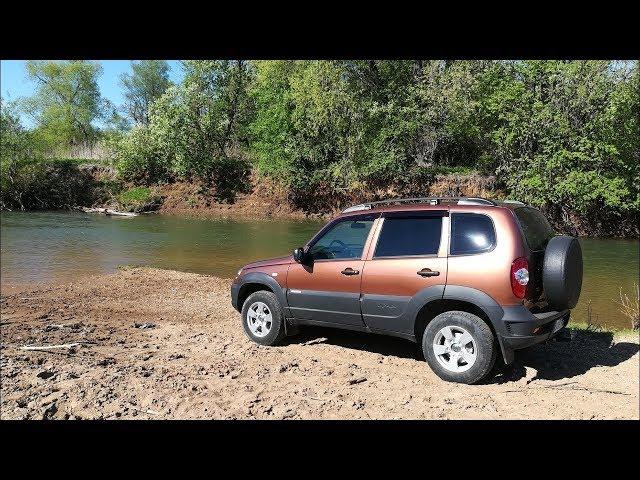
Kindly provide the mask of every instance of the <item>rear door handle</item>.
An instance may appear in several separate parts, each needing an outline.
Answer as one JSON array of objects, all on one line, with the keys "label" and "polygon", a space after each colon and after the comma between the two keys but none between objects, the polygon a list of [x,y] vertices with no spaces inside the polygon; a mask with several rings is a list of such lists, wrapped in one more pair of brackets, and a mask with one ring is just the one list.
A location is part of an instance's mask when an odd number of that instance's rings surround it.
[{"label": "rear door handle", "polygon": [[425,277],[430,277],[439,276],[441,272],[437,271],[432,271],[432,270],[428,268],[424,268],[416,273],[419,275]]},{"label": "rear door handle", "polygon": [[351,267],[348,267],[340,272],[344,275],[350,276],[351,275],[358,275],[360,271],[352,269]]}]

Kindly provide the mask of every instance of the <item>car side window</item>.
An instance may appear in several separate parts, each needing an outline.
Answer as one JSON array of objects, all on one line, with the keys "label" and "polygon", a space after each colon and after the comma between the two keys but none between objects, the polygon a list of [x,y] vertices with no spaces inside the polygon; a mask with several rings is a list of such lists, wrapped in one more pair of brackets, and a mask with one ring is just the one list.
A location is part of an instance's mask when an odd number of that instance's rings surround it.
[{"label": "car side window", "polygon": [[492,220],[486,215],[470,213],[457,213],[451,215],[451,232],[450,255],[456,255],[477,254],[492,250],[496,243],[496,235]]},{"label": "car side window", "polygon": [[369,220],[347,220],[337,223],[321,236],[311,247],[308,253],[314,260],[329,259],[338,259],[361,258],[365,244],[373,223],[373,219]]},{"label": "car side window", "polygon": [[433,255],[437,254],[441,238],[442,217],[398,218],[385,218],[376,248],[374,257],[414,256]]}]

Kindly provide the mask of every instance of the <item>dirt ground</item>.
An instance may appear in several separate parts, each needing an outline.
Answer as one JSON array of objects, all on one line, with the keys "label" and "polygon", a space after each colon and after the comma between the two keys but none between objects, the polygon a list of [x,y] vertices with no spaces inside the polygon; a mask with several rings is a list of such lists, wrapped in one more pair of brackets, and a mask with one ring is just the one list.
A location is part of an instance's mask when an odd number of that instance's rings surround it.
[{"label": "dirt ground", "polygon": [[[211,198],[200,193],[201,188],[198,183],[177,182],[159,187],[156,192],[164,198],[158,213],[200,218],[245,218],[249,219],[264,218],[285,218],[289,219],[328,218],[319,214],[309,215],[301,210],[296,210],[287,199],[287,192],[271,182],[267,182],[262,188],[255,188],[250,192],[238,194],[233,203],[220,203]],[[255,178],[250,182],[254,185],[259,181]]]},{"label": "dirt ground", "polygon": [[[1,302],[0,419],[130,419],[538,419],[639,419],[639,349],[637,336],[615,338],[609,333],[576,332],[572,342],[552,342],[517,353],[515,364],[501,370],[485,384],[473,386],[445,383],[433,374],[419,356],[415,345],[399,339],[327,329],[308,328],[279,347],[259,347],[244,336],[239,314],[230,306],[228,279],[144,268],[82,279],[70,284],[12,287],[3,285]],[[76,347],[45,352],[19,349],[27,345],[50,345],[79,342]]]},{"label": "dirt ground", "polygon": [[[233,203],[217,202],[213,197],[202,194],[202,186],[197,182],[176,182],[159,186],[154,190],[164,199],[158,213],[190,217],[213,218],[239,218],[256,219],[275,218],[298,219],[318,219],[329,220],[347,206],[363,202],[373,198],[398,198],[410,196],[407,192],[388,186],[372,191],[371,186],[363,187],[358,191],[353,191],[343,198],[328,192],[308,199],[308,209],[292,204],[289,189],[270,179],[252,174],[249,182],[251,186],[250,191],[238,193]],[[433,183],[429,185],[429,196],[463,196],[492,198],[504,196],[504,192],[496,188],[496,182],[494,176],[450,174],[436,175]]]}]

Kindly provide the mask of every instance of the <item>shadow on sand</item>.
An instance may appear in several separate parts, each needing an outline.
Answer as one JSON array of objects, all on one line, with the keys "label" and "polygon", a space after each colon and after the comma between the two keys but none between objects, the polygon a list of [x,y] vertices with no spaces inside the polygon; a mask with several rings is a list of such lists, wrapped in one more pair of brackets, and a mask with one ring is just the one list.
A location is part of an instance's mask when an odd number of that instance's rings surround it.
[{"label": "shadow on sand", "polygon": [[[516,352],[514,364],[506,366],[498,360],[493,373],[484,383],[498,384],[520,380],[526,376],[526,366],[536,370],[536,374],[529,382],[542,379],[549,380],[557,380],[569,378],[583,374],[592,368],[600,366],[613,367],[629,359],[639,351],[640,347],[637,343],[623,341],[614,343],[612,332],[573,330],[573,339],[569,342],[553,340]],[[298,335],[286,338],[283,344],[300,344],[316,341],[345,348],[404,358],[425,361],[418,345],[402,339],[373,334],[319,327],[304,327]]]},{"label": "shadow on sand", "polygon": [[353,331],[322,327],[310,326],[304,326],[298,335],[287,337],[283,340],[283,345],[292,344],[303,344],[307,342],[315,342],[333,345],[355,350],[364,351],[402,358],[417,359],[424,360],[418,347],[415,343],[395,337]]},{"label": "shadow on sand", "polygon": [[570,342],[557,341],[553,340],[516,352],[514,363],[508,366],[500,365],[496,368],[496,374],[488,383],[503,383],[518,380],[526,376],[525,367],[530,367],[536,370],[536,374],[527,383],[537,380],[555,380],[566,379],[581,375],[595,367],[613,367],[629,359],[639,351],[640,347],[637,343],[622,341],[613,343],[613,333],[601,331],[572,330],[573,338]]}]

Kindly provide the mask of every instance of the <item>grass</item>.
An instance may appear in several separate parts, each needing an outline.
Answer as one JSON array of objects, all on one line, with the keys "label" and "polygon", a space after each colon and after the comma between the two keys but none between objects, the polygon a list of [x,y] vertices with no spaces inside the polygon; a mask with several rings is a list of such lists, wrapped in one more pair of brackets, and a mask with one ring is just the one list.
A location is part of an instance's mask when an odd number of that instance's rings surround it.
[{"label": "grass", "polygon": [[620,301],[614,301],[618,304],[620,312],[629,320],[634,330],[638,330],[640,327],[640,284],[636,283],[635,282],[631,296],[623,292],[622,287],[620,287]]},{"label": "grass", "polygon": [[471,176],[479,174],[478,170],[474,168],[470,167],[462,166],[433,166],[428,169],[437,175],[455,174]]},{"label": "grass", "polygon": [[578,330],[592,332],[607,332],[611,333],[616,337],[638,337],[640,333],[635,323],[632,323],[631,327],[627,328],[612,327],[599,324],[597,314],[594,321],[591,301],[589,299],[587,306],[586,322],[576,322],[570,321],[568,327]]},{"label": "grass", "polygon": [[140,268],[144,267],[146,265],[140,264],[120,264],[115,268],[119,271],[125,271],[133,269]]},{"label": "grass", "polygon": [[629,328],[621,328],[598,325],[590,324],[582,322],[569,322],[568,327],[569,328],[582,331],[597,332],[608,332],[613,334],[615,338],[622,338],[635,337],[636,339],[640,336],[640,331]]},{"label": "grass", "polygon": [[158,201],[158,197],[151,188],[139,186],[140,187],[135,187],[125,190],[118,194],[116,198],[122,209],[129,211],[144,211],[153,204]]},{"label": "grass", "polygon": [[150,188],[146,187],[134,187],[119,194],[118,199],[121,203],[125,204],[136,203],[145,203],[151,200],[153,194]]},{"label": "grass", "polygon": [[116,199],[119,204],[121,209],[128,211],[141,212],[156,210],[162,202],[162,197],[159,196],[154,189],[147,187],[139,186],[126,189],[117,195]]}]

